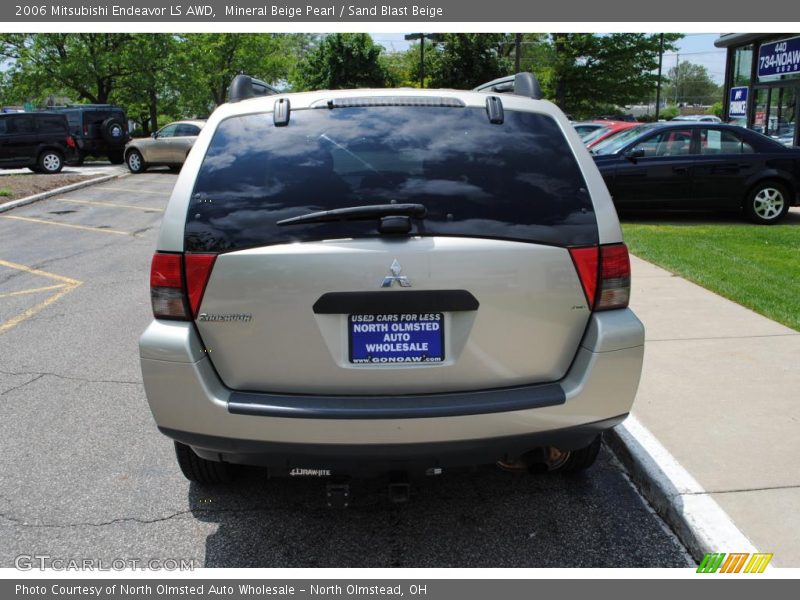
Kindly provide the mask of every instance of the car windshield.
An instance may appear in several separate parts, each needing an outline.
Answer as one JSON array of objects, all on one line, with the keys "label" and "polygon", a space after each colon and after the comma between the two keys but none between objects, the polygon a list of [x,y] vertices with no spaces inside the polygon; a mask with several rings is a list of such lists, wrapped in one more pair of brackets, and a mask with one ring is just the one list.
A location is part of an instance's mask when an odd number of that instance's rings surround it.
[{"label": "car windshield", "polygon": [[601,137],[607,134],[612,128],[608,126],[603,126],[590,132],[582,137],[583,142],[587,145]]},{"label": "car windshield", "polygon": [[560,245],[597,243],[597,228],[590,195],[574,154],[555,120],[547,115],[506,110],[503,124],[491,124],[484,108],[383,106],[293,110],[288,127],[275,127],[271,112],[230,117],[218,125],[198,175],[186,221],[186,249],[192,251],[220,251],[290,242],[377,236],[378,220],[308,223],[284,228],[277,222],[313,212],[360,206],[402,203],[424,204],[428,211],[425,220],[417,223],[416,235],[462,235],[541,242]]},{"label": "car windshield", "polygon": [[622,131],[600,142],[592,148],[592,153],[596,155],[603,155],[616,153],[624,147],[631,141],[648,131],[652,130],[659,126],[656,124],[645,124],[638,125]]}]

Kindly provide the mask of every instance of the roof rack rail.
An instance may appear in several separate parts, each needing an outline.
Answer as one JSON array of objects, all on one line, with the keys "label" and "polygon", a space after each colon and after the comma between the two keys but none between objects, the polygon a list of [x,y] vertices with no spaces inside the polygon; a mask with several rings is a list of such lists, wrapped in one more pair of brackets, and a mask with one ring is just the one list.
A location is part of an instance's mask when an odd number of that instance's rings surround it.
[{"label": "roof rack rail", "polygon": [[502,93],[511,93],[535,99],[542,99],[543,96],[540,85],[536,76],[528,72],[522,72],[514,75],[499,78],[478,86],[472,91],[482,91]]},{"label": "roof rack rail", "polygon": [[256,79],[244,74],[240,74],[233,79],[228,90],[228,102],[237,102],[242,100],[259,96],[265,96],[279,94],[277,90],[263,81]]}]

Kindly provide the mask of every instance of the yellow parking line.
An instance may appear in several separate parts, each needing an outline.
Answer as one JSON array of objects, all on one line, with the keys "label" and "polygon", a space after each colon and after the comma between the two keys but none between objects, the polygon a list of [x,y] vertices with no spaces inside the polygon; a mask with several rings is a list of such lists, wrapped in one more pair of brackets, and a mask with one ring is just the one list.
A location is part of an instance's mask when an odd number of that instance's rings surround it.
[{"label": "yellow parking line", "polygon": [[40,270],[16,263],[0,260],[0,266],[2,266],[16,270],[22,271],[27,273],[61,281],[68,284],[77,286],[83,282],[74,279]]},{"label": "yellow parking line", "polygon": [[74,285],[66,286],[59,292],[50,297],[20,314],[0,324],[0,334],[4,333],[22,322],[37,314],[79,286],[80,284]]},{"label": "yellow parking line", "polygon": [[52,225],[91,231],[120,235],[134,235],[128,232],[104,228],[71,224],[32,218],[28,217],[10,216],[4,216],[0,215],[0,218],[17,220],[42,224]]},{"label": "yellow parking line", "polygon": [[97,187],[96,190],[117,191],[130,192],[135,193],[160,195],[167,196],[171,195],[171,192],[164,192],[150,191],[137,189],[114,187]]},{"label": "yellow parking line", "polygon": [[0,298],[4,298],[8,297],[17,296],[36,293],[46,291],[63,288],[66,284],[57,284],[55,285],[36,288],[21,290],[19,291],[0,294]]},{"label": "yellow parking line", "polygon": [[138,206],[131,205],[97,201],[79,200],[67,198],[55,198],[55,200],[64,202],[108,207],[132,209],[148,212],[163,212],[163,209]]},{"label": "yellow parking line", "polygon": [[30,274],[48,278],[63,282],[62,284],[38,289],[6,294],[7,295],[13,295],[25,292],[32,293],[35,291],[44,291],[48,289],[59,289],[58,292],[16,316],[3,322],[0,322],[0,334],[4,333],[40,312],[61,298],[81,285],[83,283],[77,280],[8,261],[0,260],[0,265],[9,268],[21,271]]}]

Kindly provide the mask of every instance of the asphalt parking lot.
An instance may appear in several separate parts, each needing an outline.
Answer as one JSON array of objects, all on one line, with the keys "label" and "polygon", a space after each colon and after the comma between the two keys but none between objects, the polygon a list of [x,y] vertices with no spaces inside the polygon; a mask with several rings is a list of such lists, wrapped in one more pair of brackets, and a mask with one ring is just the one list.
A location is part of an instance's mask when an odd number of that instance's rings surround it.
[{"label": "asphalt parking lot", "polygon": [[682,546],[638,494],[612,456],[604,450],[596,467],[579,477],[514,475],[492,467],[448,473],[416,483],[409,504],[390,505],[381,480],[359,481],[353,484],[354,504],[344,511],[326,509],[321,480],[268,480],[259,469],[245,470],[237,483],[217,490],[189,484],[178,471],[170,441],[157,432],[146,402],[139,371],[137,339],[150,320],[148,273],[162,212],[176,177],[164,171],[150,173],[124,177],[0,214],[0,479],[0,567],[12,567],[18,555],[46,554],[59,558],[190,559],[206,567],[679,567],[693,564]]}]

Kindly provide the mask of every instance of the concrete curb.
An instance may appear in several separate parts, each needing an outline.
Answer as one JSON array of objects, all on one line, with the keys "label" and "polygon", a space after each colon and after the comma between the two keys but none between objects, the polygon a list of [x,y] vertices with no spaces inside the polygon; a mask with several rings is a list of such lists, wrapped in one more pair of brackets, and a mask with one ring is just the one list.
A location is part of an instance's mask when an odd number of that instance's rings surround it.
[{"label": "concrete curb", "polygon": [[110,175],[106,175],[72,184],[16,200],[0,205],[0,213],[8,211],[18,207],[28,205],[47,198],[98,184],[128,175],[127,173],[121,172]]},{"label": "concrete curb", "polygon": [[664,519],[698,563],[708,552],[738,552],[757,553],[756,548],[708,493],[634,416],[629,416],[625,422],[607,433],[604,438],[608,446],[628,471],[630,477],[657,513]]}]

